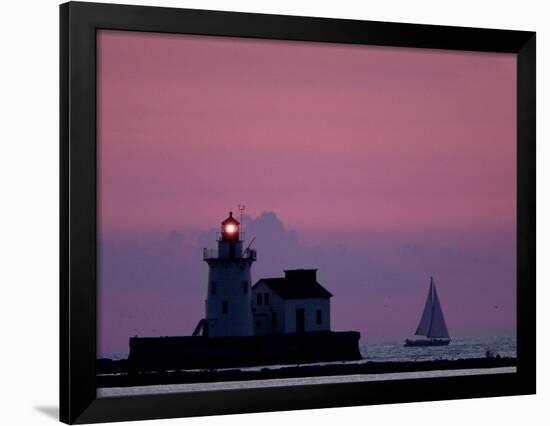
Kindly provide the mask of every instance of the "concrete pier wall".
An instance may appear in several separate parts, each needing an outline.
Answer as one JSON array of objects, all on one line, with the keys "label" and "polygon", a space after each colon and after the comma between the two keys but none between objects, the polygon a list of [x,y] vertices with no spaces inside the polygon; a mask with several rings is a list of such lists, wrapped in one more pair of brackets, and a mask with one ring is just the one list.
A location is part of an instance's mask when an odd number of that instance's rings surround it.
[{"label": "concrete pier wall", "polygon": [[175,369],[245,367],[246,366],[359,360],[361,357],[358,345],[360,333],[354,331],[342,332],[332,332],[328,331],[262,336],[246,336],[210,338],[202,336],[168,337],[135,337],[130,339],[130,352],[128,360],[129,372],[147,371],[159,371]]}]

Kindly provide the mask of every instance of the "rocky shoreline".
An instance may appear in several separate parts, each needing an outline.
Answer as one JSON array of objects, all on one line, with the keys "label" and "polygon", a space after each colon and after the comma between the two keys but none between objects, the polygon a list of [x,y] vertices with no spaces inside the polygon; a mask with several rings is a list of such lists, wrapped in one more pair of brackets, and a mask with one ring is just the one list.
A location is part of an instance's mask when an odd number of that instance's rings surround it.
[{"label": "rocky shoreline", "polygon": [[97,387],[99,388],[198,383],[257,380],[288,378],[365,374],[376,374],[441,370],[477,369],[486,368],[513,367],[517,364],[516,358],[500,357],[494,357],[448,360],[389,362],[380,362],[366,361],[355,363],[335,363],[320,365],[296,365],[281,367],[267,367],[257,370],[226,369],[222,370],[211,369],[189,371],[185,370],[143,372],[136,374],[129,374],[126,367],[126,360],[115,361],[101,360],[98,364]]}]

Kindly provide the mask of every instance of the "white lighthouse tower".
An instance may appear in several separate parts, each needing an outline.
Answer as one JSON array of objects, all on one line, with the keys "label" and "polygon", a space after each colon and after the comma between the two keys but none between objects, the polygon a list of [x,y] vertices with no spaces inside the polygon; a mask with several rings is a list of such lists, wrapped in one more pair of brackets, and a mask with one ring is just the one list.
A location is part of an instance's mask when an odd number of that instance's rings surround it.
[{"label": "white lighthouse tower", "polygon": [[206,302],[206,319],[203,329],[203,334],[210,337],[231,336],[248,336],[253,335],[253,330],[251,304],[251,265],[256,259],[256,251],[248,248],[243,251],[243,243],[240,232],[240,224],[230,212],[229,217],[221,223],[221,232],[219,237],[217,250],[204,249],[204,259],[209,266],[208,291]]}]

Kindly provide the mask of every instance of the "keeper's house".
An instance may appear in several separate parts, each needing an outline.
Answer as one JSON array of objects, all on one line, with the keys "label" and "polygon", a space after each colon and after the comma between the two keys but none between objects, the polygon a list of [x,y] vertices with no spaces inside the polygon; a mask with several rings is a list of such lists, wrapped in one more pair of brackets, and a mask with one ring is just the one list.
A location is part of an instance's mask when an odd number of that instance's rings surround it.
[{"label": "keeper's house", "polygon": [[268,278],[260,279],[252,288],[252,307],[254,335],[260,335],[288,333],[299,333],[319,331],[330,331],[330,299],[333,295],[317,282],[315,269],[285,270],[285,276],[280,278]]}]

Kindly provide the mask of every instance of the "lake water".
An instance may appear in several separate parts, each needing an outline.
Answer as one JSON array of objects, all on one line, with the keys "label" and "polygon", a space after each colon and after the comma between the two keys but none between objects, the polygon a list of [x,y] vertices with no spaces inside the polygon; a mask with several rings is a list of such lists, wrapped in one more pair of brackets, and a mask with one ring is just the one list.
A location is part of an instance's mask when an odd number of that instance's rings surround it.
[{"label": "lake water", "polygon": [[422,361],[444,359],[484,358],[488,350],[494,354],[503,357],[516,357],[516,340],[515,336],[503,335],[498,336],[478,337],[460,337],[454,338],[448,346],[420,347],[404,347],[402,341],[378,343],[360,342],[360,350],[363,357],[370,361]]},{"label": "lake water", "polygon": [[[224,389],[253,388],[352,382],[390,380],[471,375],[512,373],[516,371],[516,367],[504,367],[502,368],[449,370],[440,370],[434,371],[359,375],[331,376],[244,381],[238,382],[202,383],[112,388],[102,388],[97,391],[99,397],[163,393],[206,391]],[[503,357],[516,357],[516,340],[514,336],[490,336],[492,337],[456,338],[447,346],[427,347],[403,347],[403,341],[376,343],[360,342],[360,350],[364,360],[358,362],[371,361],[421,361],[447,359],[484,358],[489,350],[494,355],[499,355]],[[242,369],[251,370],[263,368],[259,366]],[[265,366],[269,368],[279,368],[285,366]],[[117,358],[126,358],[121,353]]]}]

